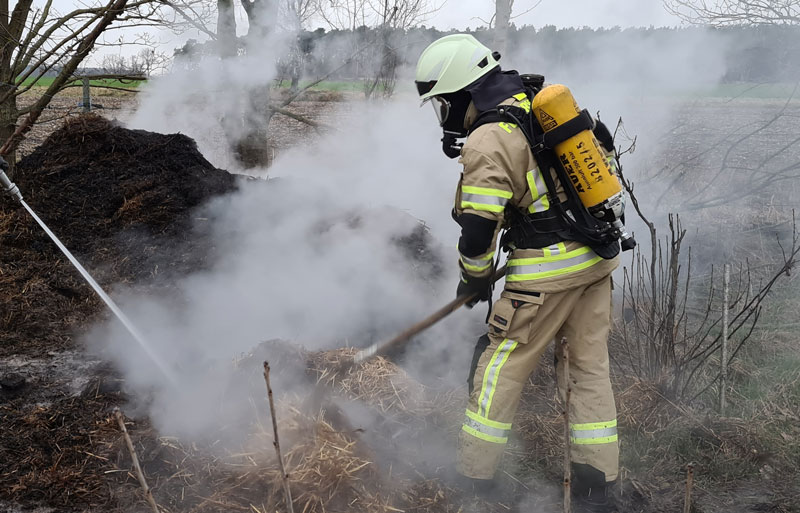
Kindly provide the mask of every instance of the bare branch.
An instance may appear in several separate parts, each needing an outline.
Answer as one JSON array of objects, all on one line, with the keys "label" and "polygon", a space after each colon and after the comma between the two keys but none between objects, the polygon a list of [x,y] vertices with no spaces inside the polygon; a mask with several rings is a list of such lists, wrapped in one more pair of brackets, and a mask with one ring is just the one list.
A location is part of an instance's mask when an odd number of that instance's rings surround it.
[{"label": "bare branch", "polygon": [[53,82],[38,101],[34,103],[32,110],[10,138],[0,148],[0,154],[7,155],[14,151],[24,136],[31,128],[49,102],[51,97],[67,82],[74,72],[92,49],[96,41],[107,27],[116,20],[126,7],[128,0],[112,0],[106,7],[103,15],[91,32],[81,39],[76,51]]},{"label": "bare branch", "polygon": [[794,25],[800,23],[800,0],[716,0],[712,3],[706,0],[665,0],[664,5],[667,11],[688,23],[714,26],[745,25]]}]

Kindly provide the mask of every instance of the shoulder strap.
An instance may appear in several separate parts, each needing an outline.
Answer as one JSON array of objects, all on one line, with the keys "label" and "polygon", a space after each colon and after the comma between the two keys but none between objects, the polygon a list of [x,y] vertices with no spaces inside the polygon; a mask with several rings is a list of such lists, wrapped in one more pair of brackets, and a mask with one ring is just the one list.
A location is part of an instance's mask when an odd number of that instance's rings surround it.
[{"label": "shoulder strap", "polygon": [[500,107],[491,110],[485,111],[479,115],[469,129],[468,134],[472,134],[477,128],[484,125],[494,123],[507,122],[510,120],[506,112],[511,113],[516,118],[522,120],[528,115],[522,108],[510,105],[508,106],[502,106],[502,111]]}]

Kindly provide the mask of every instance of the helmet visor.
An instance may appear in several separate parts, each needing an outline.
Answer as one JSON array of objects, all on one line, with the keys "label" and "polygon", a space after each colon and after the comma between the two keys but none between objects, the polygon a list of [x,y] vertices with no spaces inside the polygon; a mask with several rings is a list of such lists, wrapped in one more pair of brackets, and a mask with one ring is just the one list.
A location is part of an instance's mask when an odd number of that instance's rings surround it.
[{"label": "helmet visor", "polygon": [[449,101],[440,96],[435,96],[431,99],[431,103],[439,121],[440,126],[443,126],[447,120],[451,109],[451,105]]},{"label": "helmet visor", "polygon": [[430,92],[434,87],[438,81],[421,82],[417,81],[415,82],[419,95],[419,96],[423,96]]}]

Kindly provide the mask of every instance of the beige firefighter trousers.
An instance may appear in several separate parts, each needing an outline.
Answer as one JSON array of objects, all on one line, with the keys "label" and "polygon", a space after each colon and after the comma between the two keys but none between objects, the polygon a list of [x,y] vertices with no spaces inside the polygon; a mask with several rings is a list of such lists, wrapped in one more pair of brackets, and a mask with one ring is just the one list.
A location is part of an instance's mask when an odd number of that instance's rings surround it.
[{"label": "beige firefighter trousers", "polygon": [[[488,336],[479,341],[472,367],[470,394],[465,419],[459,438],[457,469],[464,476],[481,479],[492,479],[500,462],[523,388],[548,344],[555,339],[566,337],[569,344],[571,393],[570,409],[572,462],[588,464],[605,473],[606,481],[616,480],[618,472],[618,450],[616,409],[610,382],[607,344],[611,312],[611,276],[606,276],[597,282],[560,292],[532,295],[513,292],[508,285],[492,309]],[[564,395],[561,362],[559,358],[557,366],[559,388]]]}]

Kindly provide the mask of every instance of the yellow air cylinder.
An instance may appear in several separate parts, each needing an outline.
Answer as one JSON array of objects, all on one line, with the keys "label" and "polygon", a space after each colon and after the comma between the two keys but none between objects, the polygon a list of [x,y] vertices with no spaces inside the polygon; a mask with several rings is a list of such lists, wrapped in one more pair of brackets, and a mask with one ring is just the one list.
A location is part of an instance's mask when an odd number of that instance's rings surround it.
[{"label": "yellow air cylinder", "polygon": [[[554,146],[554,150],[565,170],[585,207],[597,217],[603,217],[604,203],[611,198],[621,193],[622,187],[616,175],[606,160],[605,156],[591,130],[585,130]],[[565,85],[555,84],[546,87],[536,94],[532,103],[532,111],[545,133],[549,132],[580,114],[580,109],[569,89]]]}]

